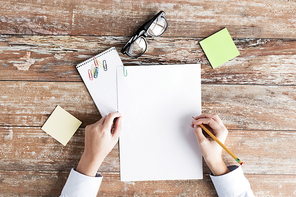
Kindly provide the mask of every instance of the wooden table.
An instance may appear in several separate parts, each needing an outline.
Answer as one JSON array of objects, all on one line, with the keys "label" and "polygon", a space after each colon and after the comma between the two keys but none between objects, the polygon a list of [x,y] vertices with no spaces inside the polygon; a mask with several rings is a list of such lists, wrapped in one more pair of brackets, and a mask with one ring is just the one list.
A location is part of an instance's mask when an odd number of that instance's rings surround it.
[{"label": "wooden table", "polygon": [[[59,0],[52,1],[42,0],[37,1],[21,0],[0,0],[0,162],[0,196],[59,196],[71,168],[76,166],[83,151],[84,143],[84,127],[100,119],[100,115],[76,70],[75,65],[113,46],[119,51],[132,34],[145,22],[159,11],[164,10],[169,23],[168,29],[161,38],[148,38],[148,51],[140,58],[135,60],[120,54],[125,65],[151,65],[197,63],[202,63],[202,104],[203,112],[218,113],[229,130],[229,135],[226,145],[245,162],[243,170],[257,196],[296,196],[296,155],[295,151],[296,127],[296,0],[249,0],[199,1],[193,0],[183,1],[171,0],[163,1],[151,0],[147,1],[117,0],[86,1],[78,0],[67,1]],[[217,195],[209,177],[209,169],[204,165],[204,180],[168,181],[121,182],[119,176],[119,153],[117,144],[99,169],[104,177],[98,196],[213,196]],[[226,26],[242,55],[213,70],[199,46],[199,41]],[[41,130],[41,127],[52,112],[56,105],[60,105],[84,123],[65,147]],[[230,165],[236,162],[224,152],[225,162]]]}]

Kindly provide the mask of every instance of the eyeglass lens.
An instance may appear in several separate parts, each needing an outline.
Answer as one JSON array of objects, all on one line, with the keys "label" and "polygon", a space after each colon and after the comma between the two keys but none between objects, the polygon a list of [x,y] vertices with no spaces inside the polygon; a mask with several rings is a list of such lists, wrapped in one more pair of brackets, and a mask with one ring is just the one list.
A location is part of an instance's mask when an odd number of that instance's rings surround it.
[{"label": "eyeglass lens", "polygon": [[146,49],[147,45],[147,44],[144,38],[142,37],[137,38],[133,43],[130,44],[130,45],[127,50],[128,50],[128,53],[133,57],[137,57],[144,53]]},{"label": "eyeglass lens", "polygon": [[165,19],[162,17],[160,17],[156,19],[150,26],[147,32],[149,35],[154,36],[161,36],[159,35],[163,34],[167,27],[167,23]]}]

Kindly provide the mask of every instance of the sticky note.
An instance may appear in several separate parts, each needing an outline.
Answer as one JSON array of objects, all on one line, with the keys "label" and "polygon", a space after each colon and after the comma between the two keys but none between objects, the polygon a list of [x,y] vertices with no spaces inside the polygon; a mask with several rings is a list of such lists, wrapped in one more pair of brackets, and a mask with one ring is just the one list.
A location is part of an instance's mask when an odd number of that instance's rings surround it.
[{"label": "sticky note", "polygon": [[227,29],[225,28],[201,41],[200,40],[200,44],[208,59],[213,68],[215,68],[219,66],[232,59],[240,54],[231,37]]},{"label": "sticky note", "polygon": [[45,123],[41,129],[47,133],[58,141],[65,146],[74,134],[81,124],[82,122],[76,118],[68,112],[59,106],[58,105]]}]

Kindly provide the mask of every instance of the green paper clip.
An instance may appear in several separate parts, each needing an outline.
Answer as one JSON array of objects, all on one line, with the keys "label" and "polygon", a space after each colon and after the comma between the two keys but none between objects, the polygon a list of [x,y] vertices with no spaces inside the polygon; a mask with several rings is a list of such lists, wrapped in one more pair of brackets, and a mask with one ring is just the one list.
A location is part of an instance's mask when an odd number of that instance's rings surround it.
[{"label": "green paper clip", "polygon": [[125,70],[125,66],[123,66],[123,74],[126,78],[128,74],[126,68]]},{"label": "green paper clip", "polygon": [[95,67],[94,70],[94,78],[98,78],[99,71],[99,67]]}]

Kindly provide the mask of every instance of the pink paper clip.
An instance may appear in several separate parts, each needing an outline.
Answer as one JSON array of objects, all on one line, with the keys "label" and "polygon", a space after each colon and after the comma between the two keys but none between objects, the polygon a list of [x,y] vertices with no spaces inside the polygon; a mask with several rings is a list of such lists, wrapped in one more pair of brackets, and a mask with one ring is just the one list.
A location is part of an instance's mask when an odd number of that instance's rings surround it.
[{"label": "pink paper clip", "polygon": [[88,69],[89,80],[90,79],[92,82],[93,78],[93,74],[91,69]]}]

